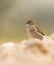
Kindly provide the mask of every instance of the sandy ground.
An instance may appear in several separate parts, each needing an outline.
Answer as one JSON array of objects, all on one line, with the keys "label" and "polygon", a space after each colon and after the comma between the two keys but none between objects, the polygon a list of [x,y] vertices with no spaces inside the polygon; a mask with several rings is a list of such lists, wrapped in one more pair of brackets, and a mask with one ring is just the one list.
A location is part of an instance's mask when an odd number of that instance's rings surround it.
[{"label": "sandy ground", "polygon": [[24,40],[19,44],[20,43],[16,44],[13,42],[6,42],[2,44],[0,44],[0,65],[54,65],[54,36],[53,35],[51,36],[45,36],[44,35],[43,40],[34,39]]}]

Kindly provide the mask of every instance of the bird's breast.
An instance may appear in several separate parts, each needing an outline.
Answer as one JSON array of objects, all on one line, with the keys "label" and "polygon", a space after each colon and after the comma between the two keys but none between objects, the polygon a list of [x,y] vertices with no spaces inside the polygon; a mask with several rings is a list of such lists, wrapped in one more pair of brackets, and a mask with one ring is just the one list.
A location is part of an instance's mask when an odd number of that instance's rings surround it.
[{"label": "bird's breast", "polygon": [[29,36],[29,37],[33,38],[37,38],[42,39],[44,37],[38,32],[37,31],[35,28],[29,27],[28,29],[27,27],[27,32]]}]

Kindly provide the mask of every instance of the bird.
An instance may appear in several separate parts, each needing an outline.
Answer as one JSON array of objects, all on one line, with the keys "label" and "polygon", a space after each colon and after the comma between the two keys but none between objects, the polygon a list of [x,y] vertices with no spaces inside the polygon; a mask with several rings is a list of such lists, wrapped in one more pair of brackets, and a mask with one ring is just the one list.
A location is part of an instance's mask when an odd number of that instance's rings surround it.
[{"label": "bird", "polygon": [[29,37],[30,38],[37,39],[35,38],[39,39],[43,39],[43,36],[46,34],[42,32],[38,26],[37,26],[35,21],[34,20],[30,20],[26,22],[26,30]]}]

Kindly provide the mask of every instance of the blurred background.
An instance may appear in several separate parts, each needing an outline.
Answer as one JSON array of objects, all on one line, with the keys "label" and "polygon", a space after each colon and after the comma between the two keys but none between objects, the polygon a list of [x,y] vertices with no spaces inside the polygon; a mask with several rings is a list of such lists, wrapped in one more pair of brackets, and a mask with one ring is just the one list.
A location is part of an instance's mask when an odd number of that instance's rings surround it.
[{"label": "blurred background", "polygon": [[25,30],[26,25],[25,27],[25,22],[31,19],[34,19],[37,23],[37,24],[43,31],[44,32],[48,35],[50,35],[53,31],[54,33],[54,0],[0,0],[0,42],[8,41],[12,41],[19,42],[25,39],[29,39],[28,38],[27,34]]}]

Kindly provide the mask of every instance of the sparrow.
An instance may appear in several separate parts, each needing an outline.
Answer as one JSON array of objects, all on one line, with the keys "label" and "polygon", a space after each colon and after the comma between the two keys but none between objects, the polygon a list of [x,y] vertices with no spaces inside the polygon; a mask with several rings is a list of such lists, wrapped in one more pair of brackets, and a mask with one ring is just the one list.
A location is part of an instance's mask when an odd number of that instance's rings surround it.
[{"label": "sparrow", "polygon": [[42,39],[45,34],[45,33],[42,32],[38,26],[37,28],[36,22],[34,20],[30,20],[26,22],[26,30],[29,37],[34,39],[38,38],[36,39]]}]

